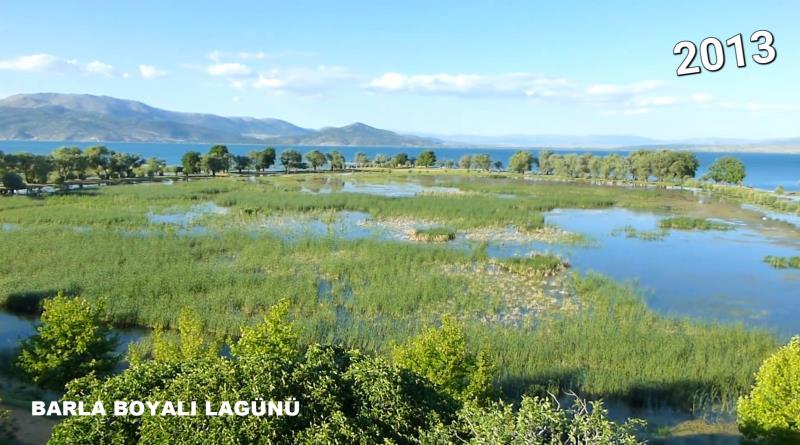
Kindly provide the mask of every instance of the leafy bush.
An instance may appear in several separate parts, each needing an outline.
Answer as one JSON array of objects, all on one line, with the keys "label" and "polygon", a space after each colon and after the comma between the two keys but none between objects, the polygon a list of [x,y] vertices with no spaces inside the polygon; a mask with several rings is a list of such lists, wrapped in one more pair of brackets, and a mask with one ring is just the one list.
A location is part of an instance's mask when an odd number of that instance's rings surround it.
[{"label": "leafy bush", "polygon": [[483,353],[476,354],[467,350],[465,334],[460,324],[451,318],[445,317],[440,328],[429,328],[402,346],[396,346],[393,350],[393,356],[396,364],[428,379],[444,392],[458,400],[465,401],[473,400],[486,401],[492,397],[492,366]]},{"label": "leafy bush", "polygon": [[117,339],[110,336],[110,328],[103,318],[103,308],[101,304],[93,305],[87,300],[79,297],[69,298],[60,293],[55,297],[44,301],[41,323],[37,328],[37,333],[24,342],[17,363],[19,369],[33,381],[45,388],[59,389],[72,379],[92,373],[103,374],[112,371],[120,357],[114,355]]},{"label": "leafy bush", "polygon": [[422,444],[448,444],[452,443],[524,445],[549,444],[631,445],[642,443],[637,440],[635,434],[636,429],[644,426],[644,422],[637,420],[630,420],[621,426],[607,419],[607,412],[599,401],[590,405],[575,396],[571,407],[565,409],[556,401],[551,398],[530,397],[524,396],[518,411],[512,405],[500,402],[484,407],[474,403],[469,403],[459,412],[457,421],[449,426],[439,426],[425,435]]},{"label": "leafy bush", "polygon": [[740,398],[738,405],[738,420],[739,428],[745,436],[752,438],[763,438],[780,443],[800,443],[800,337],[794,337],[790,342],[767,359],[756,374],[756,382],[748,396]]}]

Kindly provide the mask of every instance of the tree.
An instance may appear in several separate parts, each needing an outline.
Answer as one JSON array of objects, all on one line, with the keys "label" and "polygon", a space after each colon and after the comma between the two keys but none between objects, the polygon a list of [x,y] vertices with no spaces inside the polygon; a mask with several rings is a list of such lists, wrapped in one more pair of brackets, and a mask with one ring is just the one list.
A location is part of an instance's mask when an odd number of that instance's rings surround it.
[{"label": "tree", "polygon": [[374,164],[378,166],[384,166],[389,163],[390,160],[388,156],[380,153],[375,156],[374,160]]},{"label": "tree", "polygon": [[163,176],[166,165],[166,161],[162,160],[155,157],[149,157],[144,167],[145,172],[148,177]]},{"label": "tree", "polygon": [[739,159],[732,157],[723,157],[715,160],[715,162],[710,166],[706,176],[714,181],[718,183],[741,184],[746,176],[746,173],[744,165]]},{"label": "tree", "polygon": [[232,158],[234,165],[234,167],[240,175],[242,172],[250,167],[252,163],[252,159],[248,156],[240,155],[234,155]]},{"label": "tree", "polygon": [[395,167],[403,167],[407,165],[409,161],[408,155],[406,153],[402,152],[395,155],[392,160],[392,166]]},{"label": "tree", "polygon": [[117,342],[116,338],[110,336],[110,326],[103,320],[104,310],[102,304],[92,305],[88,300],[79,297],[69,298],[60,293],[57,296],[44,301],[40,325],[36,327],[37,333],[23,342],[17,364],[20,370],[33,381],[43,387],[58,390],[71,380],[91,373],[101,375],[112,371],[119,358],[114,353]]},{"label": "tree", "polygon": [[357,152],[355,156],[355,162],[358,167],[364,167],[368,165],[370,161],[368,156],[365,153],[361,152]]},{"label": "tree", "polygon": [[345,164],[345,157],[338,151],[334,151],[326,155],[326,157],[330,164],[331,171],[338,170],[344,170]]},{"label": "tree", "polygon": [[425,150],[421,152],[416,161],[416,165],[420,167],[431,167],[435,165],[437,159],[435,153],[431,150]]},{"label": "tree", "polygon": [[523,173],[531,170],[534,164],[537,163],[536,160],[530,152],[526,151],[517,151],[511,158],[509,162],[509,169],[514,172],[519,173]]},{"label": "tree", "polygon": [[501,171],[503,166],[503,165],[502,161],[498,160],[496,161],[494,161],[492,165],[496,171]]},{"label": "tree", "polygon": [[77,177],[82,177],[87,167],[87,162],[80,148],[76,147],[61,147],[54,150],[51,155],[55,167],[59,178],[61,182]]},{"label": "tree", "polygon": [[305,155],[306,159],[315,171],[320,167],[324,165],[327,161],[326,156],[321,152],[317,150],[314,150],[309,152]]},{"label": "tree", "polygon": [[302,157],[298,151],[292,150],[286,150],[281,153],[280,157],[280,161],[284,168],[287,173],[294,168],[299,168],[302,161]]},{"label": "tree", "polygon": [[482,170],[487,171],[490,169],[491,163],[491,158],[489,154],[480,154],[474,156],[472,160],[475,167]]},{"label": "tree", "polygon": [[8,171],[2,174],[2,183],[3,187],[13,192],[27,188],[25,182],[21,176],[15,172],[11,171]]},{"label": "tree", "polygon": [[113,153],[111,157],[111,171],[115,173],[119,177],[133,177],[135,169],[143,165],[144,161],[139,155],[126,153]]},{"label": "tree", "polygon": [[226,145],[215,145],[210,148],[208,153],[204,159],[206,169],[212,173],[212,176],[216,176],[216,172],[227,172],[230,166],[231,159],[231,155]]},{"label": "tree", "polygon": [[454,161],[450,159],[445,159],[447,160],[442,161],[441,165],[445,168],[448,169],[450,169],[454,167]]},{"label": "tree", "polygon": [[738,416],[737,422],[740,430],[746,437],[772,440],[776,443],[800,443],[800,337],[794,337],[790,342],[765,360],[755,377],[755,382],[750,394],[739,399],[737,410]]},{"label": "tree", "polygon": [[468,170],[471,168],[472,164],[472,156],[470,155],[463,155],[459,160],[459,167],[462,169]]},{"label": "tree", "polygon": [[651,152],[646,150],[639,150],[628,155],[628,162],[630,166],[630,172],[634,180],[643,181],[647,181],[652,174],[652,159]]},{"label": "tree", "polygon": [[92,170],[102,179],[109,179],[110,175],[111,159],[113,152],[104,146],[95,146],[86,149],[84,154],[87,160],[88,168]]},{"label": "tree", "polygon": [[539,173],[546,175],[550,175],[554,173],[554,169],[552,164],[550,158],[553,154],[553,152],[549,150],[541,150],[539,154]]},{"label": "tree", "polygon": [[438,386],[447,394],[458,400],[465,401],[474,400],[484,402],[493,397],[492,378],[493,368],[484,353],[476,354],[467,350],[466,340],[462,327],[453,318],[445,317],[439,329],[429,328],[403,346],[393,348],[393,357],[396,364],[426,378]]},{"label": "tree", "polygon": [[18,170],[24,174],[25,181],[29,183],[45,183],[49,174],[53,169],[53,165],[50,157],[42,155],[35,155],[28,153],[19,153],[12,158],[7,160],[7,164],[13,163]]},{"label": "tree", "polygon": [[183,168],[183,173],[188,176],[188,175],[195,174],[200,172],[202,167],[202,157],[201,153],[194,151],[190,151],[183,154],[181,159],[181,163]]},{"label": "tree", "polygon": [[269,169],[275,163],[276,155],[275,149],[271,147],[268,147],[263,150],[251,152],[249,155],[252,160],[252,164],[257,171],[261,171]]}]

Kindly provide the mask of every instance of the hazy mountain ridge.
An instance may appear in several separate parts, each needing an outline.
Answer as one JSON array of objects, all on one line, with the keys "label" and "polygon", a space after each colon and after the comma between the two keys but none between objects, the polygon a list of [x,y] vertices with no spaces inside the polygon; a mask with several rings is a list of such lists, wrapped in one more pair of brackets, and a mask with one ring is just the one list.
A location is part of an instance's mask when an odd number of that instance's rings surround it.
[{"label": "hazy mountain ridge", "polygon": [[493,136],[475,135],[409,134],[380,129],[360,123],[339,127],[325,127],[318,130],[301,127],[280,119],[243,117],[227,117],[211,114],[177,112],[156,108],[138,101],[83,94],[36,93],[32,94],[19,94],[0,100],[0,140],[81,141],[237,143],[261,143],[279,145],[360,146],[407,146],[411,147],[440,146],[488,148],[515,147],[569,149],[587,148],[628,150],[637,148],[712,151],[800,153],[800,138],[778,138],[767,140],[758,140],[723,138],[705,138],[662,140],[633,135],[575,135],[545,134],[535,135],[517,134]]},{"label": "hazy mountain ridge", "polygon": [[339,128],[329,127],[318,131],[300,127],[283,120],[245,117],[226,117],[210,114],[175,112],[152,107],[140,102],[104,96],[46,93],[14,95],[0,101],[0,140],[51,140],[152,142],[255,142],[312,145],[391,145],[405,146],[440,145],[440,140],[403,135],[358,123]]}]

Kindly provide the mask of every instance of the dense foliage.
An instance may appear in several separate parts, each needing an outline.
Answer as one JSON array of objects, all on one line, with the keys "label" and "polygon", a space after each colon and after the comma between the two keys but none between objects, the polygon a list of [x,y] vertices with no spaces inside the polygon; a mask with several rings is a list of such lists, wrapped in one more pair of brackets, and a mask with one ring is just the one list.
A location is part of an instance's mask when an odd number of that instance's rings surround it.
[{"label": "dense foliage", "polygon": [[661,151],[641,150],[633,152],[624,158],[616,153],[604,156],[597,156],[591,153],[577,154],[572,153],[561,155],[548,150],[542,150],[538,158],[540,174],[574,178],[586,178],[610,180],[626,180],[647,181],[653,178],[659,181],[669,181],[680,182],[687,178],[693,178],[699,166],[699,162],[693,153],[684,151],[660,150]]},{"label": "dense foliage", "polygon": [[776,352],[764,362],[756,375],[756,381],[750,394],[740,399],[738,406],[738,422],[740,430],[748,437],[769,439],[775,443],[800,443],[800,337],[795,337],[785,346]]},{"label": "dense foliage", "polygon": [[55,297],[44,301],[44,310],[36,334],[23,342],[17,365],[30,379],[43,387],[55,389],[62,389],[64,384],[75,378],[91,373],[102,375],[111,371],[117,363],[118,357],[114,355],[116,339],[110,338],[109,327],[103,320],[104,315],[102,306],[98,304],[94,305],[87,300],[79,297],[70,298],[60,294]]},{"label": "dense foliage", "polygon": [[707,175],[707,177],[716,182],[720,183],[737,184],[741,184],[746,176],[744,164],[737,158],[727,156],[718,159],[710,166]]},{"label": "dense foliage", "polygon": [[[104,443],[249,443],[304,444],[333,443],[372,444],[384,443],[409,444],[490,443],[529,444],[636,444],[630,424],[619,426],[608,420],[601,406],[589,409],[578,400],[575,408],[563,410],[552,401],[538,398],[525,398],[519,411],[502,402],[487,404],[468,397],[463,404],[451,396],[450,390],[463,388],[457,378],[472,365],[458,362],[471,357],[463,351],[463,338],[454,324],[448,324],[440,332],[428,331],[399,355],[409,358],[419,354],[428,358],[422,370],[436,377],[438,370],[448,376],[441,384],[433,383],[401,365],[396,366],[382,358],[336,347],[315,344],[305,347],[298,346],[292,326],[285,318],[287,303],[283,302],[271,310],[261,324],[244,330],[240,338],[232,347],[230,357],[200,355],[165,361],[159,359],[133,364],[128,370],[106,380],[99,380],[92,374],[69,383],[64,400],[102,401],[109,407],[114,400],[200,401],[199,415],[186,417],[152,415],[117,417],[110,416],[70,417],[57,425],[49,444]],[[296,412],[283,405],[283,415],[260,418],[256,416],[205,416],[205,399],[217,406],[224,401],[269,401],[300,404]],[[182,332],[178,343],[190,341],[189,334]],[[447,351],[457,352],[454,357],[443,357]]]}]

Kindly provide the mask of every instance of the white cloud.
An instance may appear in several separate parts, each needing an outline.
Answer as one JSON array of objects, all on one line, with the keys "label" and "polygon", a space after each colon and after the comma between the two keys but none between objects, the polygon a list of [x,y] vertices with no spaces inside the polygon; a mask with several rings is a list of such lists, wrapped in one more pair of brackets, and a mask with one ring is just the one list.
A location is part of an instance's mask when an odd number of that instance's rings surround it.
[{"label": "white cloud", "polygon": [[244,51],[242,52],[238,52],[237,55],[238,58],[244,60],[262,60],[266,58],[267,54],[263,52],[248,52]]},{"label": "white cloud", "polygon": [[527,73],[512,73],[493,75],[438,73],[434,74],[419,74],[409,75],[393,72],[389,72],[371,80],[368,85],[370,89],[383,92],[402,92],[424,94],[471,96],[477,97],[484,96],[550,97],[567,95],[570,90],[569,82],[565,78],[549,77]]},{"label": "white cloud", "polygon": [[76,65],[78,61],[72,60],[68,60],[48,54],[42,53],[32,55],[20,56],[12,59],[0,60],[0,70],[28,72],[37,72],[60,71],[68,67]]},{"label": "white cloud", "polygon": [[665,84],[661,81],[655,80],[647,80],[628,84],[595,84],[588,86],[585,92],[591,96],[614,96],[640,94],[652,91],[660,88]]},{"label": "white cloud", "polygon": [[252,71],[248,66],[240,63],[222,63],[209,66],[207,69],[208,73],[215,76],[232,77],[242,77],[250,75]]},{"label": "white cloud", "polygon": [[[319,66],[315,68],[285,68],[268,70],[260,72],[251,71],[246,73],[242,70],[232,68],[220,69],[220,76],[224,71],[232,87],[239,89],[253,89],[270,91],[278,94],[289,93],[304,95],[317,95],[333,89],[345,86],[355,85],[362,79],[344,67],[330,66]],[[228,65],[240,65],[238,64],[224,64]]]},{"label": "white cloud", "polygon": [[105,76],[109,76],[113,75],[114,71],[113,66],[96,60],[85,65],[84,69],[89,73],[98,74]]},{"label": "white cloud", "polygon": [[152,79],[163,76],[167,74],[165,71],[159,69],[154,66],[150,65],[143,64],[139,66],[139,71],[142,77],[146,79]]}]

